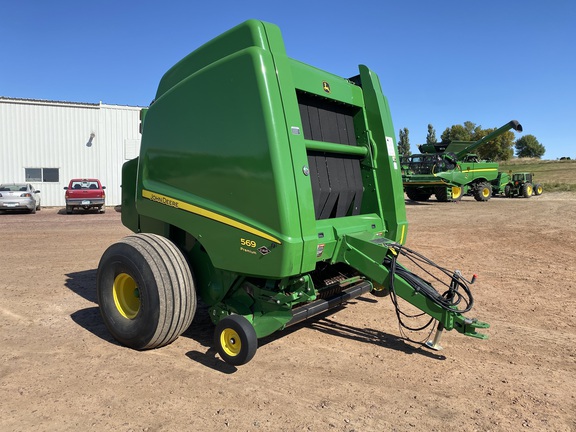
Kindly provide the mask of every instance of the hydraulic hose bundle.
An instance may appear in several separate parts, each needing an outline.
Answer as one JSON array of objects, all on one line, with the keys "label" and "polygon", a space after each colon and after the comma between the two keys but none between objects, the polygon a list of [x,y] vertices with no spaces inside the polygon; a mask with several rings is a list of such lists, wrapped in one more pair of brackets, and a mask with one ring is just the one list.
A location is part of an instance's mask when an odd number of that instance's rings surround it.
[{"label": "hydraulic hose bundle", "polygon": [[[431,318],[426,324],[419,327],[412,327],[406,324],[401,317],[415,318],[426,314],[420,313],[412,315],[403,312],[400,308],[394,286],[395,275],[402,278],[413,288],[415,292],[424,296],[444,310],[449,310],[462,314],[471,310],[474,302],[469,286],[475,282],[476,275],[469,281],[464,278],[459,270],[451,271],[438,265],[431,260],[419,253],[399,244],[394,243],[388,246],[392,253],[382,263],[390,270],[390,297],[395,308],[400,327],[412,331],[422,331],[431,325],[435,318]],[[447,289],[441,294],[432,284],[403,266],[397,262],[398,256],[403,256],[428,275],[438,284],[443,286]],[[431,269],[435,269],[447,277],[443,279],[432,273]]]}]

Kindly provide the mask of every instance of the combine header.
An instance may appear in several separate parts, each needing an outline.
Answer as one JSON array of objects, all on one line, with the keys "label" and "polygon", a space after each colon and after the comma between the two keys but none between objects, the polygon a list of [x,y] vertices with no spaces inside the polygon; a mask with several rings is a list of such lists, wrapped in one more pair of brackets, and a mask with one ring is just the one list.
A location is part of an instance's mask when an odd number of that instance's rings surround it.
[{"label": "combine header", "polygon": [[99,263],[97,281],[99,305],[106,326],[118,341],[139,351],[169,344],[192,324],[198,297],[206,304],[215,327],[214,342],[220,356],[230,364],[241,365],[253,358],[260,338],[368,293],[403,298],[440,323],[438,327],[485,339],[476,330],[489,325],[463,316],[472,306],[468,283],[459,272],[443,270],[447,278],[442,294],[396,261],[403,256],[420,259],[405,247],[407,228],[402,180],[390,112],[376,73],[362,65],[354,78],[342,78],[287,57],[279,28],[253,19],[235,27],[188,55],[163,76],[153,103],[142,111],[142,143],[139,157],[124,164],[122,174],[122,223],[135,233],[108,247]]}]

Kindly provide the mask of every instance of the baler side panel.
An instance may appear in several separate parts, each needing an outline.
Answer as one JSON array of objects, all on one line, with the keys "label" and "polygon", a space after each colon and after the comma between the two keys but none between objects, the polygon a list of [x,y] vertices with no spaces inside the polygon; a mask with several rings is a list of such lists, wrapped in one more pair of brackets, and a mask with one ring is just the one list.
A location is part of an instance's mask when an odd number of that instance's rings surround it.
[{"label": "baler side panel", "polygon": [[139,158],[135,158],[124,163],[122,167],[122,177],[121,200],[122,207],[121,218],[123,225],[134,232],[139,232],[139,216],[136,207],[136,189],[138,164]]},{"label": "baler side panel", "polygon": [[405,243],[407,232],[407,223],[400,163],[396,145],[394,129],[387,100],[383,94],[378,76],[365,66],[361,65],[360,70],[361,83],[364,94],[368,125],[375,147],[375,169],[376,182],[374,186],[378,193],[381,212],[387,227],[386,237],[401,244]]},{"label": "baler side panel", "polygon": [[[141,215],[142,230],[155,232],[160,229],[157,220],[183,229],[201,242],[216,268],[260,276],[281,277],[301,273],[302,237],[292,165],[286,162],[291,160],[275,70],[270,51],[257,47],[247,47],[208,65],[164,91],[148,111],[143,134],[138,195],[138,211]],[[252,235],[231,221],[245,224],[279,241]],[[207,212],[184,211],[181,202]],[[169,199],[151,199],[142,195],[150,192]],[[187,59],[194,64],[192,53]],[[167,235],[165,227],[160,234]],[[257,27],[259,22],[250,22]]]},{"label": "baler side panel", "polygon": [[249,20],[244,23],[233,28],[204,44],[185,57],[177,63],[164,74],[159,84],[156,95],[157,99],[184,80],[206,67],[248,47],[257,47],[264,50],[268,49],[263,22],[255,20]]},{"label": "baler side panel", "polygon": [[297,207],[299,216],[296,221],[300,227],[301,254],[300,261],[300,269],[302,273],[312,271],[315,266],[316,243],[317,239],[313,219],[314,212],[311,187],[305,169],[307,162],[303,136],[300,132],[302,128],[295,91],[295,80],[290,66],[292,61],[287,55],[281,32],[278,27],[269,23],[263,23],[267,43],[272,55],[272,61],[279,93],[278,97],[280,110],[277,120],[284,128],[277,133],[282,133],[286,143],[286,147],[282,149],[289,157],[280,157],[272,161],[278,166],[282,165],[287,170],[291,170],[293,183],[296,191],[294,199],[285,200],[279,205]]}]

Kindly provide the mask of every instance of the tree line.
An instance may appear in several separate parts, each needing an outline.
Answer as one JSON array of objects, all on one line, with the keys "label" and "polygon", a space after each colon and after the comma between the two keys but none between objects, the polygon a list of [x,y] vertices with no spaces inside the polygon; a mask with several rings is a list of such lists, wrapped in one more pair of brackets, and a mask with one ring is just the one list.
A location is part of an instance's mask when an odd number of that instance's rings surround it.
[{"label": "tree line", "polygon": [[[508,131],[495,139],[475,149],[475,153],[482,159],[497,161],[508,161],[514,156],[514,149],[517,157],[524,157],[541,158],[545,152],[545,148],[537,139],[534,135],[525,135],[514,141],[515,137],[513,131]],[[451,141],[478,141],[498,128],[491,128],[483,129],[481,126],[469,121],[465,121],[462,125],[454,125],[445,129],[440,136],[440,143],[447,143]],[[404,128],[399,131],[398,151],[400,155],[407,156],[411,155],[408,128]],[[428,130],[426,138],[426,144],[437,144],[436,132],[432,124],[428,124]]]}]

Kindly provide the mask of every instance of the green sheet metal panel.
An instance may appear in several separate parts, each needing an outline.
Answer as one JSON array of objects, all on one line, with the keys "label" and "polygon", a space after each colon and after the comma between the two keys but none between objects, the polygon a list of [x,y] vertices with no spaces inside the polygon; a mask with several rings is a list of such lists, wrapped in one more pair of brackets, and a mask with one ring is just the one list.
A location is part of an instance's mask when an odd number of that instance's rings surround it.
[{"label": "green sheet metal panel", "polygon": [[271,24],[250,20],[227,32],[190,54],[166,73],[159,86],[155,100],[146,113],[138,172],[137,205],[141,230],[169,236],[170,225],[188,233],[201,243],[215,268],[260,277],[282,278],[312,271],[319,259],[331,259],[328,253],[319,256],[320,234],[330,230],[330,223],[317,224],[310,175],[308,147],[315,145],[304,137],[297,92],[305,92],[335,103],[358,108],[353,120],[356,147],[363,147],[350,157],[361,160],[363,197],[361,215],[352,217],[349,224],[342,218],[332,220],[340,232],[384,230],[393,240],[404,241],[406,224],[399,169],[388,107],[375,74],[363,66],[361,83],[342,78],[288,58],[279,29]]}]

